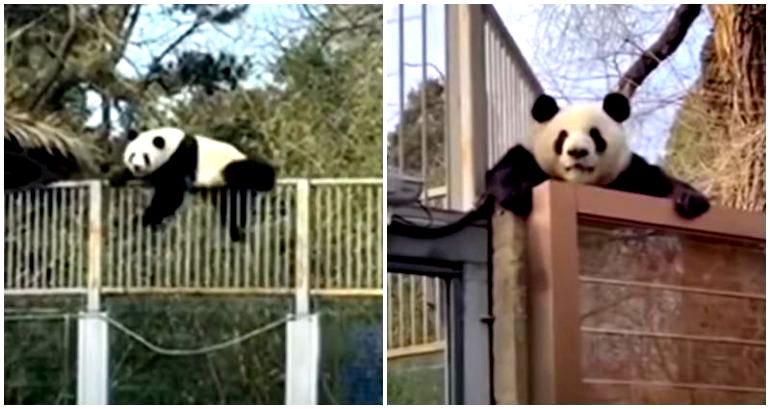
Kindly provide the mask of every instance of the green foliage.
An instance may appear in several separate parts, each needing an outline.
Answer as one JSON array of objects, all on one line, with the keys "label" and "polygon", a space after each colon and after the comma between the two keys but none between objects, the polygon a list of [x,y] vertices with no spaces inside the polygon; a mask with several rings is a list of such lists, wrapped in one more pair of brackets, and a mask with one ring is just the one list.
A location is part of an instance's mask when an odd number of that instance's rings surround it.
[{"label": "green foliage", "polygon": [[172,109],[177,121],[193,131],[234,142],[247,151],[261,155],[278,167],[283,177],[368,177],[381,175],[382,71],[381,6],[357,6],[349,8],[357,12],[359,23],[339,26],[339,12],[328,9],[311,21],[305,34],[286,49],[271,67],[274,81],[251,89],[242,89],[210,96],[196,95]]},{"label": "green foliage", "polygon": [[[406,97],[405,106],[402,119],[403,127],[403,140],[399,140],[398,128],[388,134],[390,166],[396,166],[398,162],[399,143],[401,144],[404,152],[404,170],[407,174],[422,175],[422,139],[423,125],[425,123],[427,156],[426,156],[428,176],[427,183],[428,187],[442,186],[446,184],[445,146],[444,125],[445,110],[443,81],[437,79],[427,79],[425,83],[410,91]],[[425,90],[426,104],[425,116],[422,113],[422,95]]]}]

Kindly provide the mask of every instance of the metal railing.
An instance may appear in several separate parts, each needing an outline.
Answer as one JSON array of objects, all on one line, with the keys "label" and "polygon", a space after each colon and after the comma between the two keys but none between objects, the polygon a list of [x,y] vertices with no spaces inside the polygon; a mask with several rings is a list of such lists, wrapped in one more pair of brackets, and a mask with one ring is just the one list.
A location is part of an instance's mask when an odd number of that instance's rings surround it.
[{"label": "metal railing", "polygon": [[530,132],[531,123],[530,110],[537,96],[543,92],[542,87],[493,6],[489,5],[481,5],[483,19],[485,83],[486,87],[488,166],[492,166],[513,146],[526,141]]},{"label": "metal railing", "polygon": [[[447,85],[447,145],[450,152],[448,163],[454,164],[447,169],[450,181],[455,180],[455,185],[435,187],[426,190],[425,206],[441,208],[464,208],[463,203],[473,204],[480,193],[481,185],[483,180],[478,178],[515,144],[527,142],[531,124],[530,109],[536,97],[544,90],[492,5],[449,5],[447,12]],[[424,301],[434,297],[423,290],[425,280],[432,280],[431,288],[438,288],[438,279],[393,275],[389,280],[389,356],[398,356],[414,351],[431,351],[445,339],[441,331],[440,314],[426,326],[423,317],[430,317],[438,311]],[[453,158],[468,160],[468,151],[464,148],[485,151],[483,162],[474,160],[472,166],[460,166]],[[429,155],[423,154],[423,163]],[[467,170],[476,176],[466,175]],[[471,191],[462,193],[457,190]]]},{"label": "metal railing", "polygon": [[143,186],[114,188],[97,181],[59,183],[38,189],[5,192],[5,294],[83,293],[95,286],[103,293],[238,293],[291,294],[298,287],[307,287],[312,295],[382,295],[382,246],[381,179],[285,179],[269,194],[247,194],[243,203],[252,210],[247,214],[244,241],[233,242],[226,227],[221,224],[219,209],[211,200],[216,190],[193,194],[166,224],[155,230],[141,226],[141,216],[151,197],[150,190]]}]

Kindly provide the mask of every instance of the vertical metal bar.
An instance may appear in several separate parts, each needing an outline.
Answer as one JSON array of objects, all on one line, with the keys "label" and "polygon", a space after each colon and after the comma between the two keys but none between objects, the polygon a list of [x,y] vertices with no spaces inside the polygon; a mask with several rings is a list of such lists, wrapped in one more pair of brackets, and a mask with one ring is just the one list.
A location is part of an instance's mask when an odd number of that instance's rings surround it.
[{"label": "vertical metal bar", "polygon": [[269,288],[274,286],[270,269],[271,261],[271,249],[270,245],[272,240],[272,230],[275,223],[273,216],[272,203],[274,196],[275,195],[271,194],[265,198],[265,207],[264,218],[266,222],[265,234],[265,238],[263,242],[263,253],[264,257],[263,268],[263,272],[265,276],[265,286]]},{"label": "vertical metal bar", "polygon": [[343,233],[342,229],[343,219],[342,221],[343,213],[341,192],[339,186],[335,186],[334,190],[335,194],[335,204],[336,210],[335,214],[337,219],[336,226],[336,239],[335,243],[336,251],[336,256],[335,263],[333,268],[336,273],[336,276],[334,282],[334,287],[340,287],[344,285],[342,252],[343,242]]},{"label": "vertical metal bar", "polygon": [[376,240],[377,244],[375,247],[376,257],[376,261],[375,265],[376,269],[376,276],[377,280],[376,287],[381,287],[383,283],[383,273],[382,244],[381,246],[383,236],[382,227],[382,212],[383,206],[381,205],[382,201],[382,186],[380,185],[377,190],[377,197],[375,209],[376,215]]},{"label": "vertical metal bar", "polygon": [[324,192],[325,204],[324,208],[326,213],[326,221],[324,226],[325,236],[324,276],[324,287],[327,288],[331,287],[333,282],[333,265],[331,260],[332,256],[333,241],[332,237],[333,233],[332,228],[334,221],[334,213],[332,210],[332,190],[330,186],[324,186],[323,188]]},{"label": "vertical metal bar", "polygon": [[31,203],[31,197],[32,193],[30,189],[24,192],[24,199],[22,208],[23,210],[23,215],[26,240],[22,241],[21,261],[22,269],[20,269],[22,283],[21,288],[29,288],[29,279],[31,272],[28,253],[32,250],[28,247],[32,241],[32,224],[30,220],[31,214],[29,210]]},{"label": "vertical metal bar", "polygon": [[42,256],[41,265],[41,286],[44,288],[49,288],[53,286],[52,278],[51,274],[56,274],[51,271],[51,254],[53,238],[52,240],[51,216],[53,209],[52,192],[52,188],[45,188],[43,191],[45,199],[42,204],[44,210],[41,218],[42,232],[43,235],[41,252]]},{"label": "vertical metal bar", "polygon": [[[202,227],[202,240],[206,249],[204,253],[205,257],[205,264],[202,266],[203,284],[206,288],[210,288],[211,284],[211,276],[213,271],[216,267],[217,259],[215,254],[218,235],[216,230],[212,230],[212,213],[218,210],[215,206],[207,206],[205,215],[206,219],[204,224]],[[222,204],[222,200],[220,190],[209,190],[209,194],[214,195],[220,195],[217,199],[217,203],[220,207]],[[214,236],[211,241],[206,239],[206,232],[213,232],[215,237]]]},{"label": "vertical metal bar", "polygon": [[[285,228],[284,235],[284,254],[285,254],[283,270],[284,282],[288,285],[290,281],[290,276],[291,256],[296,256],[291,245],[291,233],[292,229],[296,229],[296,221],[291,215],[295,214],[294,200],[287,199],[285,202],[287,207],[285,214],[286,223],[284,224]],[[311,229],[312,223],[308,209],[308,248],[307,252],[309,275],[315,274],[315,271],[311,269],[310,262],[315,244],[313,233]],[[309,277],[308,283],[312,288],[312,277]],[[296,197],[296,190],[294,189],[290,196]],[[310,196],[308,197],[308,207],[310,206]],[[313,192],[308,191],[309,195]]]},{"label": "vertical metal bar", "polygon": [[313,285],[316,288],[322,288],[323,282],[323,275],[321,250],[323,249],[323,245],[320,244],[322,232],[324,232],[323,223],[321,216],[322,212],[322,196],[323,188],[319,186],[314,186],[312,193],[314,200],[314,206],[315,212],[311,224],[313,227],[313,266],[313,274],[314,278]]},{"label": "vertical metal bar", "polygon": [[136,249],[138,244],[138,228],[131,224],[136,214],[136,203],[135,190],[132,188],[124,188],[126,199],[126,237],[128,239],[125,251],[126,253],[126,261],[125,266],[126,280],[123,284],[130,288],[135,285],[134,278],[138,273],[139,269],[137,265],[138,262]]},{"label": "vertical metal bar", "polygon": [[405,168],[404,151],[404,127],[403,123],[404,115],[405,84],[404,69],[404,4],[398,4],[398,49],[399,55],[398,60],[399,96],[398,139],[398,168],[401,173],[403,173]]},{"label": "vertical metal bar", "polygon": [[[228,287],[230,284],[233,271],[232,270],[231,262],[232,240],[229,234],[229,226],[226,228],[222,228],[223,244],[224,257],[223,264],[223,271],[219,286],[224,287]],[[231,201],[234,197],[237,203],[236,193],[233,193],[233,189],[227,187],[228,204],[227,208],[228,220],[229,223],[235,223],[237,219],[237,210],[234,215],[231,211],[233,204]]]},{"label": "vertical metal bar", "polygon": [[16,288],[16,259],[18,246],[17,231],[17,226],[18,216],[16,216],[17,207],[15,198],[16,194],[13,192],[5,192],[6,207],[5,220],[6,235],[5,236],[5,244],[7,249],[6,254],[9,256],[5,262],[5,283],[7,283],[7,288]]},{"label": "vertical metal bar", "polygon": [[417,314],[418,312],[416,295],[417,289],[416,282],[418,277],[414,275],[409,275],[408,278],[409,287],[410,303],[410,345],[417,345],[417,339],[416,337],[417,333],[417,329],[416,325],[417,321]]},{"label": "vertical metal bar", "polygon": [[428,283],[429,277],[425,276],[420,277],[421,281],[421,308],[420,306],[422,321],[421,325],[422,333],[421,342],[425,343],[429,342],[428,323],[428,314],[429,310],[427,300],[427,295],[429,290]]},{"label": "vertical metal bar", "polygon": [[[235,242],[230,244],[233,252],[233,280],[231,284],[233,288],[242,288],[242,277],[244,274],[243,262],[245,257],[244,247],[239,245],[237,247]],[[236,191],[236,220],[240,229],[242,225],[244,230],[241,233],[245,236],[246,232],[249,227],[247,221],[247,215],[245,209],[242,208],[249,203],[245,203],[248,197],[248,191],[241,189]]]},{"label": "vertical metal bar", "polygon": [[405,304],[404,289],[404,274],[397,274],[397,288],[398,312],[399,316],[398,341],[398,346],[406,346],[405,339],[406,317],[405,318],[406,313],[404,305]]},{"label": "vertical metal bar", "polygon": [[117,256],[116,267],[116,281],[111,285],[118,287],[125,286],[124,277],[125,259],[126,246],[129,241],[125,229],[125,222],[127,219],[125,201],[125,188],[112,188],[111,191],[115,193],[115,198],[117,202],[117,236],[115,242]]},{"label": "vertical metal bar", "polygon": [[89,182],[88,187],[89,202],[88,225],[88,277],[87,310],[90,312],[100,311],[100,300],[102,265],[102,244],[103,240],[102,199],[103,194],[101,181],[96,181]]},{"label": "vertical metal bar", "polygon": [[79,214],[81,211],[79,204],[76,199],[75,194],[78,188],[67,188],[67,202],[70,208],[70,213],[67,217],[67,221],[66,230],[69,234],[69,239],[66,246],[69,254],[67,272],[69,276],[70,287],[82,288],[82,273],[76,262],[76,256],[83,241],[81,237],[75,235],[79,226],[82,226]]},{"label": "vertical metal bar", "polygon": [[[185,215],[186,227],[184,237],[185,250],[184,255],[185,266],[184,271],[184,278],[177,283],[180,287],[189,288],[191,285],[190,278],[191,280],[192,257],[193,259],[192,248],[193,240],[197,239],[192,221],[193,214],[196,210],[196,202],[193,196],[188,210]],[[183,232],[178,232],[181,237]]]},{"label": "vertical metal bar", "polygon": [[[464,398],[465,384],[464,364],[465,358],[464,354],[463,329],[463,292],[461,279],[454,278],[447,280],[447,296],[448,300],[447,317],[447,324],[448,334],[447,348],[449,355],[448,364],[449,380],[447,387],[449,394],[449,404],[456,405],[465,403]],[[477,358],[484,359],[482,356]]]},{"label": "vertical metal bar", "polygon": [[372,217],[372,198],[374,191],[374,189],[367,187],[366,192],[366,220],[365,227],[366,229],[364,233],[366,239],[365,248],[365,260],[366,282],[365,286],[368,288],[375,288],[374,271],[372,264],[372,227],[373,220]]},{"label": "vertical metal bar", "polygon": [[276,287],[281,287],[282,283],[281,278],[279,248],[281,233],[280,219],[279,215],[280,207],[280,199],[282,199],[281,188],[273,196],[273,211],[271,215],[274,236],[270,242],[270,249],[272,265],[273,281],[273,285]]},{"label": "vertical metal bar", "polygon": [[15,268],[16,248],[18,247],[15,229],[17,217],[14,217],[16,208],[14,198],[15,194],[12,192],[5,192],[5,203],[6,209],[4,217],[5,219],[5,239],[6,253],[7,257],[5,261],[5,272],[4,277],[6,285],[6,288],[15,288]]},{"label": "vertical metal bar", "polygon": [[428,119],[427,108],[427,21],[427,5],[423,4],[421,7],[421,49],[422,53],[421,72],[421,155],[422,179],[425,187],[423,190],[424,201],[427,201],[428,195],[428,188],[431,186],[429,182],[428,175],[429,170],[428,161],[427,132],[427,123]]},{"label": "vertical metal bar", "polygon": [[309,314],[310,310],[309,261],[309,185],[308,179],[301,179],[297,181],[296,190],[296,247],[295,251],[296,258],[295,262],[296,270],[295,287],[296,285],[295,302],[295,312],[298,314]]},{"label": "vertical metal bar", "polygon": [[345,268],[346,276],[345,283],[343,288],[349,288],[353,287],[352,254],[353,245],[352,241],[353,237],[352,228],[352,189],[346,186],[347,187],[341,189],[345,198],[345,230],[343,234],[345,235],[345,243],[344,250],[346,258],[345,263]]},{"label": "vertical metal bar", "polygon": [[254,260],[252,268],[249,275],[246,277],[250,280],[254,274],[254,286],[257,287],[264,288],[263,274],[261,266],[262,266],[261,239],[265,226],[265,222],[263,216],[262,204],[264,200],[264,195],[260,195],[254,198],[256,202],[255,209],[255,217],[254,242],[253,248],[254,256]]}]

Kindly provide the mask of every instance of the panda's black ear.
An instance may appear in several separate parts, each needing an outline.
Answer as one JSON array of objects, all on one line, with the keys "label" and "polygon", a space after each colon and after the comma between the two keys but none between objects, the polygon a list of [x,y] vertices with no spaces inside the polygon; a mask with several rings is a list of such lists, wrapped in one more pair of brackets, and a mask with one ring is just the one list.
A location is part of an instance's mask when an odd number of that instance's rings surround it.
[{"label": "panda's black ear", "polygon": [[559,109],[555,99],[545,94],[543,94],[538,97],[533,106],[531,112],[532,116],[537,122],[542,123],[551,119],[558,113]]},{"label": "panda's black ear", "polygon": [[131,141],[135,139],[137,137],[138,133],[137,131],[133,129],[129,129],[127,132],[127,140]]},{"label": "panda's black ear", "polygon": [[619,123],[621,123],[630,117],[630,106],[628,98],[624,95],[619,93],[610,93],[605,96],[603,103],[603,110],[612,118]]}]

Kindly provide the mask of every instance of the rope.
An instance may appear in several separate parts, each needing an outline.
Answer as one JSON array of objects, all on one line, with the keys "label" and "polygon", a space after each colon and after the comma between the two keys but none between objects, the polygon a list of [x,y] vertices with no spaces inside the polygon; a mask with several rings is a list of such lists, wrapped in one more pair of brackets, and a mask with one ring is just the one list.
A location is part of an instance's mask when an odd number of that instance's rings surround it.
[{"label": "rope", "polygon": [[[245,341],[251,338],[269,331],[283,325],[288,321],[309,316],[310,315],[298,315],[290,314],[285,317],[253,330],[241,335],[222,342],[207,346],[191,349],[172,349],[160,346],[153,343],[116,320],[104,315],[95,315],[152,351],[158,354],[172,356],[189,356],[206,354],[220,350]],[[79,314],[34,314],[30,315],[20,315],[4,316],[5,320],[10,321],[37,320],[52,319],[62,319],[78,315]]]}]

